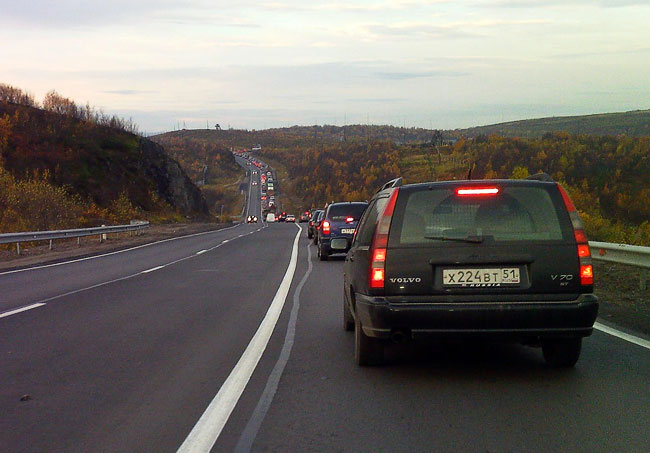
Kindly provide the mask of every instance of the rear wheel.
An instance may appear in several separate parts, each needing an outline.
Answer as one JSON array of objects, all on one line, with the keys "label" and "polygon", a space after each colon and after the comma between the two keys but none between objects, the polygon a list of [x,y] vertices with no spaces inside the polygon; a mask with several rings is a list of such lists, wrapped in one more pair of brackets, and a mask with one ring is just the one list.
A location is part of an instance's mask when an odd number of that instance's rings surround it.
[{"label": "rear wheel", "polygon": [[577,362],[580,356],[581,350],[582,338],[572,338],[568,339],[547,340],[542,343],[542,349],[544,358],[547,364],[553,367],[573,367]]},{"label": "rear wheel", "polygon": [[321,246],[319,244],[318,249],[318,255],[320,260],[323,261],[327,261],[328,259],[328,254],[322,250]]},{"label": "rear wheel", "polygon": [[363,331],[358,316],[355,320],[355,360],[358,365],[363,366],[370,366],[382,364],[384,359],[384,342],[380,339],[366,336]]},{"label": "rear wheel", "polygon": [[313,237],[313,236],[312,232],[308,230],[308,239],[312,239]]}]

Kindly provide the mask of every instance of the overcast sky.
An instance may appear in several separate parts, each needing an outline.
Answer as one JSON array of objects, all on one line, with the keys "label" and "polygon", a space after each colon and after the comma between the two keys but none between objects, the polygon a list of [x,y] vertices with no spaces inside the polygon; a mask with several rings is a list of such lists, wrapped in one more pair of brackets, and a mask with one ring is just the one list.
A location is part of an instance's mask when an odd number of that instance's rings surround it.
[{"label": "overcast sky", "polygon": [[650,0],[381,0],[377,1],[209,0],[0,0],[0,80],[33,93],[39,101],[51,88],[81,104],[85,102],[133,120],[147,132],[171,130],[179,125],[194,128],[220,123],[224,127],[255,129],[293,125],[373,123],[439,128],[458,128],[526,118],[648,109],[650,101]]}]

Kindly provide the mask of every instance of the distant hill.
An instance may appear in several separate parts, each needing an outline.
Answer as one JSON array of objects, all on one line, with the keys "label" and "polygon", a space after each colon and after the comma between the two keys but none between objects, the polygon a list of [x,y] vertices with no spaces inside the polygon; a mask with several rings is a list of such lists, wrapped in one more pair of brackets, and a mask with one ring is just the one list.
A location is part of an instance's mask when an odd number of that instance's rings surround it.
[{"label": "distant hill", "polygon": [[491,125],[454,130],[454,135],[472,138],[482,135],[494,134],[506,137],[540,138],[549,133],[558,132],[568,132],[575,135],[613,136],[624,135],[632,137],[646,136],[650,135],[650,110],[638,110],[629,112],[597,114],[580,116],[552,117],[508,122]]},{"label": "distant hill", "polygon": [[[208,215],[207,205],[200,192],[176,161],[168,156],[160,145],[127,131],[43,109],[0,101],[0,191],[0,229],[49,228],[128,220],[131,215],[146,218],[204,217]],[[29,206],[29,196],[25,195],[27,190],[33,191],[31,204],[38,204],[38,196],[47,205],[47,199],[57,197],[62,203],[61,213],[54,212],[45,221],[32,223],[26,212],[39,207]],[[24,197],[22,202],[16,201],[16,197]]]}]

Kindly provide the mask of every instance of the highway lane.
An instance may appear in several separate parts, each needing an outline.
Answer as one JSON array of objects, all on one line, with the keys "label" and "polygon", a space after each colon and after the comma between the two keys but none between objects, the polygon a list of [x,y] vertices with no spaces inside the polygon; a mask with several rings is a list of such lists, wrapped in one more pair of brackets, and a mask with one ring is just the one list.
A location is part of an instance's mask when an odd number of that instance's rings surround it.
[{"label": "highway lane", "polygon": [[[254,451],[650,451],[650,351],[600,332],[585,340],[583,354],[575,369],[556,370],[545,367],[540,350],[517,345],[469,343],[396,345],[389,352],[390,364],[383,367],[359,368],[353,362],[353,334],[342,330],[342,259],[320,262],[312,252],[313,271],[301,293],[295,343],[272,404],[253,443]],[[252,414],[239,414],[223,433],[215,451],[232,451]],[[307,240],[301,242],[301,260],[306,260]]]},{"label": "highway lane", "polygon": [[[51,301],[53,297],[57,297],[82,289],[124,278],[187,258],[218,246],[224,240],[230,240],[249,233],[261,227],[261,223],[257,224],[232,226],[226,229],[168,240],[152,245],[140,246],[130,250],[77,260],[70,262],[16,271],[0,272],[0,314],[36,303]],[[248,179],[259,182],[256,186],[251,186],[250,197],[246,212],[255,213],[260,218],[259,173]]]},{"label": "highway lane", "polygon": [[[0,451],[97,451],[173,451],[178,448],[232,369],[258,327],[285,272],[296,227],[270,228],[233,240],[214,250],[160,270],[64,297],[42,308],[0,319],[0,410],[3,428],[0,437]],[[20,401],[22,395],[29,395],[29,401]]]}]

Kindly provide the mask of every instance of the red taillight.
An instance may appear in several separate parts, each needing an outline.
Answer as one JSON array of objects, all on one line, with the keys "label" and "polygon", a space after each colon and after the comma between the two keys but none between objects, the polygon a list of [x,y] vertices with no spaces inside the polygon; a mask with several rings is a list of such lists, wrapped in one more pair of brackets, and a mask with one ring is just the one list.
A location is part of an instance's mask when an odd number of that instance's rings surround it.
[{"label": "red taillight", "polygon": [[373,250],[370,274],[371,272],[370,285],[371,288],[383,288],[384,286],[385,261],[386,257],[386,248],[377,248]]},{"label": "red taillight", "polygon": [[377,268],[377,269],[373,268],[371,271],[370,288],[380,289],[384,288],[384,273],[385,271],[382,267],[381,269]]},{"label": "red taillight", "polygon": [[580,269],[580,274],[581,284],[584,285],[593,285],[593,268],[591,264],[585,265],[581,264]]},{"label": "red taillight", "polygon": [[582,286],[589,286],[593,285],[593,268],[591,262],[591,256],[587,237],[584,231],[584,227],[576,208],[569,196],[561,185],[558,182],[557,186],[562,196],[564,203],[569,215],[574,231],[574,235],[577,245],[577,251],[580,267],[580,282]]},{"label": "red taillight", "polygon": [[586,243],[588,242],[587,237],[583,229],[576,229],[578,230],[574,230],[574,235],[577,243]]},{"label": "red taillight", "polygon": [[393,213],[399,190],[399,188],[395,188],[392,193],[382,215],[379,220],[375,233],[371,249],[371,255],[372,259],[370,265],[370,288],[375,289],[383,289],[385,276],[385,264],[387,253],[388,236]]},{"label": "red taillight", "polygon": [[379,248],[374,250],[373,257],[373,262],[384,262],[386,258],[386,249],[384,248]]},{"label": "red taillight", "polygon": [[456,190],[457,195],[462,196],[488,196],[495,195],[499,193],[499,189],[496,187],[478,187],[474,188],[460,188]]},{"label": "red taillight", "polygon": [[321,225],[323,234],[330,234],[330,222],[326,220],[324,221],[323,221]]},{"label": "red taillight", "polygon": [[345,221],[347,222],[345,223],[351,223],[355,220],[354,219],[353,217],[346,217]]}]

